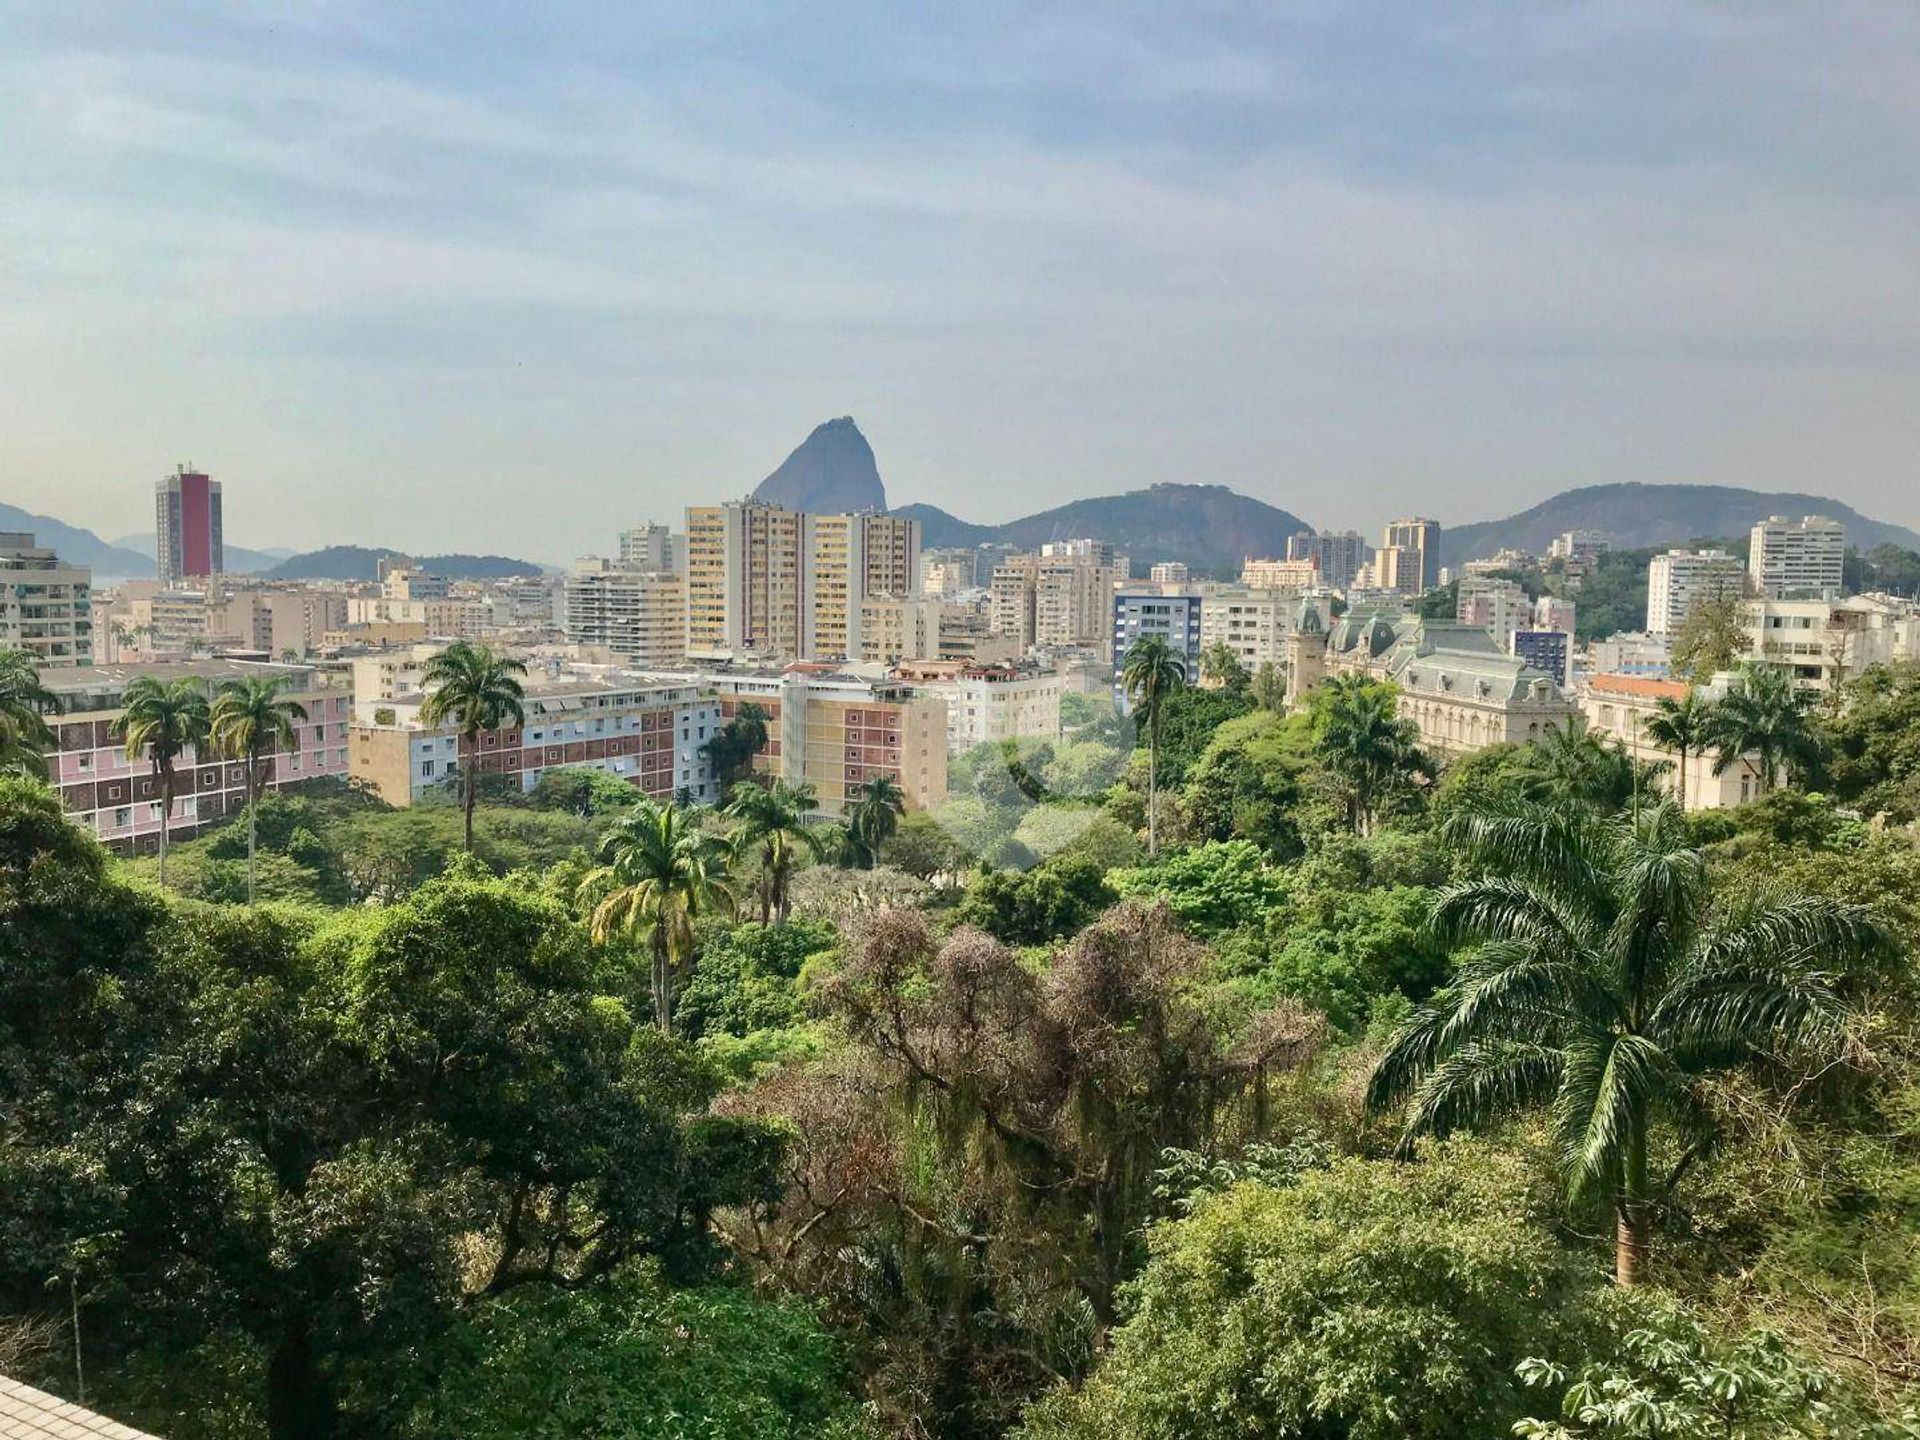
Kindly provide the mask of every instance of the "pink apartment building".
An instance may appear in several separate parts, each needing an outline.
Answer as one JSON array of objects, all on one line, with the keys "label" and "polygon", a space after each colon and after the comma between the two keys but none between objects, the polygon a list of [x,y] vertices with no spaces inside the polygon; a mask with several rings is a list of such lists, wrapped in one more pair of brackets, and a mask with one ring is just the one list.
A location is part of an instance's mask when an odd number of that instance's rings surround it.
[{"label": "pink apartment building", "polygon": [[[203,684],[211,695],[223,680],[273,674],[291,677],[287,696],[305,707],[308,720],[296,726],[297,746],[271,758],[271,788],[324,776],[347,776],[351,693],[342,681],[309,667],[212,659],[175,663],[94,666],[44,672],[42,682],[61,699],[62,713],[48,718],[58,744],[48,755],[49,776],[69,813],[104,842],[125,854],[157,851],[160,826],[158,780],[145,758],[129,761],[115,728],[127,685],[145,674],[167,683],[187,677]],[[246,792],[243,763],[190,751],[179,760],[169,835],[178,840],[244,807]]]}]

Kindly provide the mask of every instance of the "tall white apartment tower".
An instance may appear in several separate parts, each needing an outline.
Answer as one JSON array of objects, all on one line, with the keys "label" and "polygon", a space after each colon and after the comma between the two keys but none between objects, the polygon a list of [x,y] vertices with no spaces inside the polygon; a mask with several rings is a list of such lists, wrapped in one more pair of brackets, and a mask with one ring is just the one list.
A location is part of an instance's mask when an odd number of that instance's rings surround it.
[{"label": "tall white apartment tower", "polygon": [[1764,598],[1838,598],[1842,589],[1846,542],[1843,525],[1826,517],[1808,516],[1797,520],[1775,515],[1755,525],[1751,531],[1749,569],[1756,589]]},{"label": "tall white apartment tower", "polygon": [[1743,594],[1745,578],[1739,560],[1726,550],[1712,549],[1697,551],[1675,549],[1651,559],[1648,570],[1648,600],[1646,630],[1651,635],[1668,635],[1677,630],[1685,620],[1700,604]]}]

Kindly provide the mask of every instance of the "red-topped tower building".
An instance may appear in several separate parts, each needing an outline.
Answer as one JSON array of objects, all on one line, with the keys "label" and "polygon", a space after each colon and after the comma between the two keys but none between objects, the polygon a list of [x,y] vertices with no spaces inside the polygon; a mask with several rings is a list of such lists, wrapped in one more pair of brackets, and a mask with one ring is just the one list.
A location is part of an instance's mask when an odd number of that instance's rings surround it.
[{"label": "red-topped tower building", "polygon": [[218,575],[223,572],[222,486],[203,473],[181,466],[156,484],[157,570],[162,585],[172,586],[189,577]]}]

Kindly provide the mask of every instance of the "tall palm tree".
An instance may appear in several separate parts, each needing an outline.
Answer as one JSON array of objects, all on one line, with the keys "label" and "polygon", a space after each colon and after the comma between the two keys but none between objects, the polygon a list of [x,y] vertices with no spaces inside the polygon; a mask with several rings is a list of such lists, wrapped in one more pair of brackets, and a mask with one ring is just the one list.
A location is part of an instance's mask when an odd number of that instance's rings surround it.
[{"label": "tall palm tree", "polygon": [[7,647],[0,649],[0,737],[4,742],[0,765],[9,770],[38,775],[47,774],[46,753],[57,741],[44,716],[60,713],[60,698],[43,684],[32,656],[22,649]]},{"label": "tall palm tree", "polygon": [[1380,804],[1394,786],[1427,766],[1417,747],[1417,730],[1411,721],[1399,717],[1394,688],[1356,676],[1338,676],[1321,687],[1316,704],[1319,729],[1316,752],[1345,789],[1349,828],[1356,834],[1370,833]]},{"label": "tall palm tree", "polygon": [[1406,1100],[1404,1146],[1420,1135],[1481,1126],[1505,1111],[1543,1105],[1551,1116],[1560,1166],[1573,1198],[1604,1201],[1616,1223],[1615,1279],[1628,1286],[1644,1276],[1649,1240],[1648,1138],[1656,1125],[1670,1126],[1685,1143],[1683,1165],[1699,1157],[1707,1140],[1700,1087],[1706,1076],[1752,1064],[1815,1059],[1840,1050],[1850,1015],[1838,992],[1847,975],[1887,951],[1890,941],[1862,908],[1806,895],[1717,895],[1679,807],[1665,800],[1638,813],[1603,816],[1585,807],[1520,803],[1469,810],[1449,821],[1446,834],[1479,864],[1482,876],[1445,887],[1434,896],[1430,922],[1441,937],[1470,945],[1452,984],[1415,1012],[1391,1042],[1371,1077],[1367,1101],[1376,1111]]},{"label": "tall palm tree", "polygon": [[1158,754],[1164,710],[1169,697],[1185,687],[1188,679],[1184,663],[1162,635],[1150,634],[1137,638],[1124,653],[1120,674],[1122,688],[1129,705],[1147,730],[1149,759],[1148,791],[1149,855],[1157,855],[1157,776]]},{"label": "tall palm tree", "polygon": [[1784,668],[1750,663],[1742,668],[1715,709],[1709,743],[1716,752],[1713,774],[1721,775],[1748,754],[1756,755],[1769,789],[1775,788],[1786,778],[1815,774],[1823,759],[1819,741],[1808,717],[1804,699]]},{"label": "tall palm tree", "polygon": [[209,704],[201,681],[184,677],[167,684],[152,676],[140,676],[131,682],[124,693],[122,715],[113,723],[124,741],[128,760],[134,761],[145,755],[160,786],[159,879],[165,885],[171,815],[179,758],[206,743],[209,727]]},{"label": "tall palm tree", "polygon": [[882,845],[895,834],[905,807],[905,796],[896,779],[885,773],[874,776],[857,788],[848,815],[849,833],[861,868],[870,869],[878,864]]},{"label": "tall palm tree", "polygon": [[478,746],[482,733],[510,723],[524,725],[524,690],[518,678],[527,672],[524,663],[497,654],[487,645],[458,640],[428,662],[421,681],[429,693],[421,709],[421,721],[429,728],[451,723],[459,734],[464,752],[461,767],[465,847],[471,854],[479,762]]},{"label": "tall palm tree", "polygon": [[674,975],[685,968],[692,952],[695,920],[706,911],[731,907],[734,897],[727,873],[728,849],[724,841],[701,830],[685,811],[644,799],[607,834],[599,853],[603,863],[580,880],[579,894],[596,902],[590,923],[595,943],[604,943],[616,933],[645,941],[651,954],[651,990],[656,1024],[663,1033],[671,1029]]},{"label": "tall palm tree", "polygon": [[760,846],[765,874],[761,889],[761,923],[788,920],[788,883],[801,850],[819,860],[826,850],[818,831],[805,822],[819,805],[812,783],[804,781],[791,784],[776,778],[765,786],[746,781],[736,785],[725,812],[736,824],[736,840],[742,847]]},{"label": "tall palm tree", "polygon": [[1710,740],[1715,720],[1715,707],[1703,697],[1696,687],[1689,686],[1683,698],[1662,697],[1657,700],[1654,713],[1644,722],[1643,733],[1651,743],[1676,754],[1678,763],[1678,789],[1682,809],[1686,808],[1689,776],[1689,759],[1704,752]]},{"label": "tall palm tree", "polygon": [[214,698],[209,715],[209,736],[215,747],[227,757],[244,761],[246,772],[247,823],[247,904],[255,903],[257,874],[256,843],[257,804],[270,774],[270,754],[296,748],[295,724],[308,720],[308,713],[300,703],[282,696],[290,681],[289,676],[275,675],[223,681]]},{"label": "tall palm tree", "polygon": [[1643,792],[1653,793],[1659,776],[1667,767],[1665,762],[1637,762],[1619,742],[1610,743],[1594,733],[1583,717],[1575,716],[1565,725],[1549,725],[1543,735],[1529,743],[1523,762],[1530,775],[1529,794],[1537,800],[1561,799],[1587,804],[1604,810],[1637,809]]}]

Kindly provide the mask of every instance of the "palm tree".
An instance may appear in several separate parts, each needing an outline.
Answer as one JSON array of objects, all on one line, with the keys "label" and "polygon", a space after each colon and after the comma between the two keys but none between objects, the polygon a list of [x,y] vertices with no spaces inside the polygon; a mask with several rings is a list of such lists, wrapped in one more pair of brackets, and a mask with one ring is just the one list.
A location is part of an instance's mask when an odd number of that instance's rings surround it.
[{"label": "palm tree", "polygon": [[1784,777],[1807,776],[1817,772],[1823,758],[1819,741],[1808,719],[1804,699],[1783,668],[1749,663],[1743,667],[1715,709],[1709,742],[1717,753],[1713,773],[1718,776],[1750,754],[1757,757],[1769,790],[1777,787]]},{"label": "palm tree", "polygon": [[1231,647],[1223,641],[1218,641],[1204,649],[1200,658],[1200,674],[1204,683],[1233,692],[1247,689],[1251,678]]},{"label": "palm tree", "polygon": [[47,770],[46,754],[57,742],[44,716],[60,713],[61,699],[42,683],[32,656],[20,648],[0,648],[0,766],[21,773],[45,775]]},{"label": "palm tree", "polygon": [[1157,763],[1164,708],[1168,698],[1186,686],[1188,677],[1183,661],[1177,656],[1164,636],[1151,634],[1138,637],[1124,653],[1120,675],[1123,693],[1148,734],[1149,770],[1148,803],[1149,855],[1157,855]]},{"label": "palm tree", "polygon": [[788,884],[800,850],[819,860],[826,850],[818,831],[806,823],[807,817],[819,808],[813,785],[804,781],[791,784],[775,778],[767,787],[747,781],[736,785],[725,813],[737,823],[737,843],[744,846],[761,845],[765,874],[761,889],[761,923],[776,919],[783,924],[788,918]]},{"label": "palm tree", "polygon": [[1686,808],[1690,757],[1703,753],[1710,739],[1715,721],[1714,705],[1703,698],[1696,687],[1689,686],[1683,698],[1678,701],[1665,696],[1657,700],[1654,713],[1644,722],[1643,733],[1650,742],[1678,756],[1678,789],[1682,809]]},{"label": "palm tree", "polygon": [[1663,1122],[1683,1140],[1681,1167],[1699,1158],[1708,1140],[1701,1083],[1717,1071],[1831,1055],[1843,1045],[1849,1012],[1837,993],[1842,979],[1891,944],[1863,908],[1805,895],[1714,894],[1704,854],[1691,843],[1683,810],[1664,800],[1638,813],[1603,816],[1585,807],[1520,802],[1469,810],[1449,821],[1445,834],[1480,864],[1482,876],[1446,886],[1433,897],[1430,922],[1440,936],[1471,945],[1451,984],[1414,1013],[1392,1041],[1371,1077],[1367,1103],[1376,1110],[1407,1100],[1403,1147],[1419,1136],[1484,1125],[1502,1112],[1543,1105],[1550,1113],[1561,1169],[1573,1198],[1604,1201],[1616,1223],[1615,1279],[1626,1286],[1643,1278],[1648,1248],[1649,1132]]},{"label": "palm tree", "polygon": [[590,925],[595,943],[604,943],[616,933],[646,941],[651,954],[651,990],[656,1024],[663,1033],[671,1028],[674,974],[691,958],[696,917],[711,909],[730,907],[734,898],[726,872],[728,849],[722,840],[701,830],[685,811],[644,799],[608,833],[599,851],[603,864],[581,879],[579,893],[596,901]]},{"label": "palm tree", "polygon": [[527,673],[524,663],[498,655],[487,645],[458,640],[428,662],[421,683],[430,692],[421,708],[422,723],[430,728],[450,723],[458,730],[464,752],[461,767],[465,847],[471,854],[479,761],[478,747],[481,733],[507,724],[524,725],[524,691],[518,677]]},{"label": "palm tree", "polygon": [[1349,827],[1355,834],[1369,834],[1381,802],[1396,783],[1427,765],[1417,747],[1417,732],[1411,721],[1398,717],[1396,695],[1391,687],[1356,676],[1338,676],[1320,688],[1318,700],[1319,734],[1315,749],[1345,789]]},{"label": "palm tree", "polygon": [[201,746],[208,737],[210,707],[201,681],[184,677],[167,684],[152,676],[140,676],[131,682],[124,693],[122,715],[113,723],[124,742],[130,762],[146,754],[160,788],[159,879],[165,885],[171,813],[178,759],[189,750]]},{"label": "palm tree", "polygon": [[1549,725],[1543,736],[1530,741],[1523,762],[1532,779],[1527,791],[1535,800],[1562,799],[1591,805],[1609,811],[1638,807],[1642,791],[1653,792],[1666,762],[1636,762],[1622,744],[1611,743],[1594,734],[1583,717],[1573,716],[1565,726]]},{"label": "palm tree", "polygon": [[248,905],[254,904],[256,888],[256,807],[270,773],[269,756],[276,751],[291,750],[296,746],[295,723],[307,721],[308,713],[299,702],[281,696],[291,681],[288,676],[278,675],[229,680],[220,685],[209,712],[209,736],[215,746],[229,758],[243,760],[246,766]]},{"label": "palm tree", "polygon": [[897,830],[899,817],[905,812],[905,796],[894,776],[882,773],[874,776],[856,789],[853,803],[848,812],[849,835],[861,868],[870,869],[878,864],[882,846]]}]

